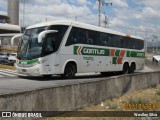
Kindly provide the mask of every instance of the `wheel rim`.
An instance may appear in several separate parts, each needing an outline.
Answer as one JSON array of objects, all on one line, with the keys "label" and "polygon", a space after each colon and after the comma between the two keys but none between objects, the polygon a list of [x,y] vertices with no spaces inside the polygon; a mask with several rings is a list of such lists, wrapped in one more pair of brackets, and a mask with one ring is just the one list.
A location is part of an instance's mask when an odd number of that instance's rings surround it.
[{"label": "wheel rim", "polygon": [[65,69],[65,71],[63,75],[65,78],[69,78],[69,79],[74,77],[76,72],[76,69],[74,65],[67,65]]},{"label": "wheel rim", "polygon": [[72,77],[74,73],[73,74],[73,69],[71,67],[67,69],[66,72],[66,76],[68,77]]}]

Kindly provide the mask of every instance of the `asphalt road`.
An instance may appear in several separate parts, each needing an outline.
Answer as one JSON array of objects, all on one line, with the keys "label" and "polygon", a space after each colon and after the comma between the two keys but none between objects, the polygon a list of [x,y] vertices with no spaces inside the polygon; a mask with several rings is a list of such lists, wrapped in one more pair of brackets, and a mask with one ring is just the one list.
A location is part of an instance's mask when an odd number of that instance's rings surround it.
[{"label": "asphalt road", "polygon": [[[17,71],[8,70],[4,69],[0,69],[0,92],[1,96],[3,94],[15,93],[18,92],[27,91],[44,88],[48,87],[61,86],[70,84],[79,83],[83,82],[96,80],[99,79],[103,79],[103,78],[100,73],[93,73],[79,74],[73,79],[63,79],[59,76],[52,76],[51,78],[47,79],[40,76],[41,77],[35,76],[34,77],[28,76],[20,76],[15,72]],[[145,69],[140,71],[135,71],[138,72],[147,72],[154,71],[148,68],[146,66]],[[118,73],[116,74],[111,74],[105,77],[115,76],[116,75],[121,75]]]}]

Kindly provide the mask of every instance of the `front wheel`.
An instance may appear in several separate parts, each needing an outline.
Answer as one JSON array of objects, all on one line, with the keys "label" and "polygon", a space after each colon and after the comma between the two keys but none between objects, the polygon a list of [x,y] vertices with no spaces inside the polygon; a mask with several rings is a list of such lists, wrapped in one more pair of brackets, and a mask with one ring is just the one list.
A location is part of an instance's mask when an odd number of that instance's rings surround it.
[{"label": "front wheel", "polygon": [[67,64],[65,68],[64,73],[62,76],[63,78],[70,79],[75,77],[76,69],[75,65],[71,64]]}]

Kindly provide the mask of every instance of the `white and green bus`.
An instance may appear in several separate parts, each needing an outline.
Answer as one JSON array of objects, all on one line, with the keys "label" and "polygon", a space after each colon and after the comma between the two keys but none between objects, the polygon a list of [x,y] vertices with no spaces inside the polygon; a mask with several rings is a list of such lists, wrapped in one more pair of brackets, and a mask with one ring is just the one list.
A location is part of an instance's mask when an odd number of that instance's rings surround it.
[{"label": "white and green bus", "polygon": [[76,73],[80,73],[99,72],[102,74],[106,74],[108,72],[122,71],[124,73],[133,72],[137,70],[143,69],[144,63],[145,52],[144,51],[144,39],[134,36],[128,35],[118,32],[104,28],[75,21],[60,20],[57,21],[42,23],[31,26],[26,29],[19,44],[18,51],[18,57],[16,68],[18,73],[24,74],[49,76],[54,75],[61,75],[66,78],[73,78]]}]

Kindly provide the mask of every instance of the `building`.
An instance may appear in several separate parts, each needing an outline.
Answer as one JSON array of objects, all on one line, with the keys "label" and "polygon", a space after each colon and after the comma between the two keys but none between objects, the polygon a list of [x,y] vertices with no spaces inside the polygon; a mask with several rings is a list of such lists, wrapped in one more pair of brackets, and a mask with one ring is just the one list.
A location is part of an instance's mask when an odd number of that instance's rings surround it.
[{"label": "building", "polygon": [[9,17],[6,15],[1,15],[0,13],[0,23],[10,23],[11,22]]}]

